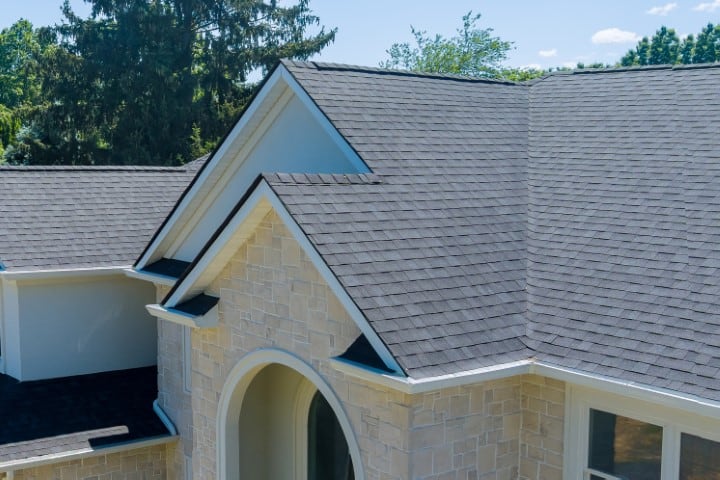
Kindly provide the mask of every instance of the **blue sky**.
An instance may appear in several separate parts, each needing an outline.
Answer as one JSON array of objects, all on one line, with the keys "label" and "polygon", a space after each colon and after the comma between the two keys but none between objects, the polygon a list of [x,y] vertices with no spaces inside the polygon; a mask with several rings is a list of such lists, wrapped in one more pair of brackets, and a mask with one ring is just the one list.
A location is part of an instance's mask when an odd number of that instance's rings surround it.
[{"label": "blue sky", "polygon": [[[471,10],[483,15],[479,26],[493,28],[496,35],[515,44],[507,63],[515,67],[530,66],[548,67],[596,62],[614,63],[644,35],[651,35],[662,25],[675,28],[680,35],[698,32],[707,22],[720,23],[720,0],[584,0],[493,0],[310,0],[310,6],[326,26],[339,28],[336,42],[321,53],[316,60],[374,66],[387,57],[386,51],[393,42],[411,41],[410,27],[450,36],[460,24],[462,15]],[[0,27],[8,26],[20,17],[29,18],[36,26],[59,22],[61,0],[0,0],[3,4],[0,14]],[[78,13],[87,14],[90,7],[81,0],[71,0]]]}]

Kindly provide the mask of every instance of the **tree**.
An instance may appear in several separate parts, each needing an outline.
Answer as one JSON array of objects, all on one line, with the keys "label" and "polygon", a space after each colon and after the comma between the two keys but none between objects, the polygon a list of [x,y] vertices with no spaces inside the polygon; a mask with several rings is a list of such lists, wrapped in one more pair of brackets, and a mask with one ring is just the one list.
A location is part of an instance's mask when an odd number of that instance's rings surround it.
[{"label": "tree", "polygon": [[43,56],[41,65],[44,99],[34,110],[23,138],[23,148],[16,151],[12,160],[30,163],[119,164],[177,164],[201,154],[224,134],[256,86],[248,82],[249,73],[258,70],[265,72],[283,57],[306,59],[334,40],[335,30],[326,31],[322,27],[316,35],[306,35],[307,28],[320,22],[311,14],[306,0],[287,7],[278,6],[277,1],[247,0],[85,0],[93,4],[88,19],[78,18],[66,0],[63,7],[64,23],[52,29],[57,44]]},{"label": "tree", "polygon": [[708,63],[720,61],[720,27],[709,23],[697,36],[689,35],[681,41],[674,29],[663,26],[649,40],[646,36],[639,42],[635,48],[628,51],[621,59],[619,63],[623,66],[672,64],[687,64]]},{"label": "tree", "polygon": [[512,44],[492,35],[493,30],[489,28],[483,29],[476,26],[482,15],[469,13],[462,17],[463,25],[454,37],[448,38],[438,35],[431,37],[424,31],[419,31],[410,27],[417,46],[412,46],[408,43],[395,43],[387,51],[390,58],[379,65],[385,68],[397,68],[434,73],[447,73],[471,76],[496,78],[502,76],[501,62],[506,59],[508,51],[512,48]]},{"label": "tree", "polygon": [[648,64],[656,65],[667,64],[675,64],[679,62],[679,55],[680,41],[674,29],[669,29],[664,26],[662,26],[651,39]]},{"label": "tree", "polygon": [[689,34],[682,42],[680,48],[680,64],[691,64],[695,47],[695,40],[693,35]]},{"label": "tree", "polygon": [[697,36],[693,53],[692,63],[710,63],[720,60],[720,25],[714,26],[713,24],[709,23]]},{"label": "tree", "polygon": [[643,37],[638,43],[635,49],[630,50],[621,58],[620,63],[623,66],[648,65],[650,60],[651,44],[650,40],[646,37]]},{"label": "tree", "polygon": [[37,102],[40,94],[40,82],[37,76],[35,65],[38,58],[48,46],[48,38],[42,35],[40,30],[35,30],[29,21],[21,19],[11,26],[0,31],[0,153],[13,142],[20,128],[25,109],[29,106]]}]

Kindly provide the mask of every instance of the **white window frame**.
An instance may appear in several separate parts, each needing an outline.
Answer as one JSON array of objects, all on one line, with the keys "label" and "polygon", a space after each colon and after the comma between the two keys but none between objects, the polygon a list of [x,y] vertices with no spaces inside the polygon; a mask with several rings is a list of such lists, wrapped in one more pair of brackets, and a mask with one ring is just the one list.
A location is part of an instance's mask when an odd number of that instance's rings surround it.
[{"label": "white window frame", "polygon": [[590,473],[611,480],[616,480],[614,476],[588,470],[587,466],[589,443],[589,409],[599,410],[653,424],[663,428],[661,472],[661,480],[677,480],[679,476],[680,460],[681,434],[687,433],[720,443],[720,419],[707,417],[687,411],[671,408],[632,398],[583,387],[568,385],[566,399],[565,443],[564,451],[565,463],[564,479],[572,480],[589,480]]}]

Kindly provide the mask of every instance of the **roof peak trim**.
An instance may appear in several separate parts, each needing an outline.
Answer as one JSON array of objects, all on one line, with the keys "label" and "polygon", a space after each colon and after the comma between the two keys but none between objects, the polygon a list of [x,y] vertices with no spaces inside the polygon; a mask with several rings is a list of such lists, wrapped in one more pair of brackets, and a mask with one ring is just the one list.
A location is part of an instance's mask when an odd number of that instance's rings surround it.
[{"label": "roof peak trim", "polygon": [[[160,305],[153,306],[153,316],[161,310],[169,311],[179,304],[205,289],[214,270],[209,270],[212,264],[225,255],[224,251],[228,245],[243,244],[254,231],[256,226],[269,211],[274,210],[293,236],[345,309],[389,369],[400,374],[404,372],[383,341],[367,320],[362,312],[330,269],[269,184],[262,177],[258,177],[258,181],[248,190],[248,194],[239,203],[220,228],[216,231],[185,273],[179,280]],[[237,238],[233,239],[236,233],[249,226],[250,233],[245,232]],[[230,248],[232,254],[237,249]]]},{"label": "roof peak trim", "polygon": [[321,71],[343,71],[384,75],[424,78],[475,83],[485,83],[522,86],[522,83],[507,80],[468,76],[456,74],[439,73],[389,69],[377,67],[371,67],[356,65],[320,62],[302,62],[283,59],[282,64],[290,67],[309,68]]}]

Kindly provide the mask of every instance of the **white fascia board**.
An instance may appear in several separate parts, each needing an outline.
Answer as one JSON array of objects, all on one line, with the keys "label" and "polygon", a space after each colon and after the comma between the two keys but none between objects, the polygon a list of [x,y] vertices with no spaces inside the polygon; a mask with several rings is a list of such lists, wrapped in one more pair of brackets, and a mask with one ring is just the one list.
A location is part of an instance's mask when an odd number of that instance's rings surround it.
[{"label": "white fascia board", "polygon": [[215,153],[204,167],[200,175],[195,180],[191,190],[186,193],[182,200],[174,210],[164,227],[156,236],[136,265],[136,269],[141,269],[147,265],[154,256],[158,248],[175,228],[178,219],[181,215],[195,200],[198,194],[213,172],[223,161],[233,141],[246,126],[254,116],[268,96],[269,93],[282,77],[281,71],[286,69],[281,64],[267,80],[252,102]]},{"label": "white fascia board", "polygon": [[333,125],[324,113],[320,110],[316,104],[308,94],[287,69],[281,64],[278,71],[289,87],[308,110],[333,141],[357,170],[360,173],[369,173],[370,170],[363,160],[359,157],[356,151],[352,148],[348,142]]},{"label": "white fascia board", "polygon": [[400,377],[338,358],[334,358],[330,360],[334,368],[350,376],[410,394],[430,392],[444,388],[463,386],[525,374],[534,374],[577,385],[636,399],[714,418],[720,418],[720,402],[680,393],[675,391],[648,386],[562,367],[533,360],[524,360],[446,375],[416,379],[409,377]]},{"label": "white fascia board", "polygon": [[[166,308],[174,306],[196,293],[200,293],[207,287],[206,283],[212,281],[212,275],[203,275],[241,226],[247,225],[254,231],[256,223],[246,221],[254,212],[259,204],[268,205],[262,211],[263,216],[272,208],[281,219],[310,260],[380,357],[391,370],[402,372],[401,368],[340,283],[275,193],[266,182],[262,180],[253,192],[215,241],[164,304]],[[248,231],[245,235],[249,238],[253,231]]]},{"label": "white fascia board", "polygon": [[[152,242],[148,249],[138,261],[136,268],[141,269],[151,262],[158,254],[157,250],[167,239],[171,232],[178,232],[187,231],[193,222],[188,222],[190,225],[177,225],[179,219],[184,211],[193,203],[198,202],[197,197],[203,190],[203,186],[213,174],[214,170],[224,163],[234,159],[228,159],[228,152],[234,147],[234,141],[254,118],[278,83],[282,82],[301,102],[356,169],[358,173],[367,173],[371,171],[346,140],[332,124],[284,65],[280,64],[267,80],[253,101],[205,167],[200,175],[195,181],[192,188],[184,197],[172,213],[168,221]],[[248,145],[253,145],[262,136],[262,132],[257,132],[252,135],[256,139],[248,141]],[[289,101],[289,97],[282,97],[280,104],[280,108]],[[266,122],[257,128],[268,129],[271,122]],[[168,248],[177,248],[179,237]],[[181,233],[174,234],[182,238]],[[274,111],[271,116],[279,113]]]},{"label": "white fascia board", "polygon": [[168,286],[172,287],[177,280],[176,278],[164,275],[137,270],[134,268],[130,267],[123,270],[126,276],[137,279],[150,282],[159,285]]},{"label": "white fascia board", "polygon": [[[197,294],[202,292],[215,277],[205,274],[209,268],[232,240],[235,235],[244,225],[248,225],[246,237],[250,237],[259,223],[270,210],[270,206],[267,202],[267,196],[273,192],[263,180],[255,189],[238,210],[213,243],[177,286],[171,296],[162,303],[166,307],[171,308],[179,304]],[[251,221],[254,217],[255,221]]]},{"label": "white fascia board", "polygon": [[592,374],[573,369],[566,368],[540,362],[536,362],[531,369],[531,373],[567,382],[575,385],[587,387],[668,407],[720,419],[720,402],[706,399],[692,395],[666,389],[649,386],[604,376]]},{"label": "white fascia board", "polygon": [[13,472],[17,470],[64,462],[103,455],[107,455],[127,451],[171,443],[177,441],[179,437],[176,435],[163,436],[113,445],[106,447],[80,449],[59,453],[4,462],[0,462],[0,472]]},{"label": "white fascia board", "polygon": [[389,387],[407,394],[420,394],[447,388],[480,383],[530,373],[532,361],[526,360],[497,365],[445,375],[420,379],[415,379],[411,377],[401,377],[393,375],[368,367],[338,358],[334,358],[330,360],[334,368],[350,376],[362,379],[369,382]]},{"label": "white fascia board", "polygon": [[158,304],[146,305],[146,309],[152,316],[175,323],[193,328],[211,328],[217,326],[219,321],[218,306],[216,305],[204,315],[200,316],[191,315],[171,308],[167,308]]},{"label": "white fascia board", "polygon": [[109,275],[124,274],[127,269],[132,267],[126,265],[124,266],[96,267],[57,269],[33,270],[9,270],[0,271],[0,276],[8,280],[16,281],[21,280],[40,280],[56,278],[89,277],[105,276]]}]

